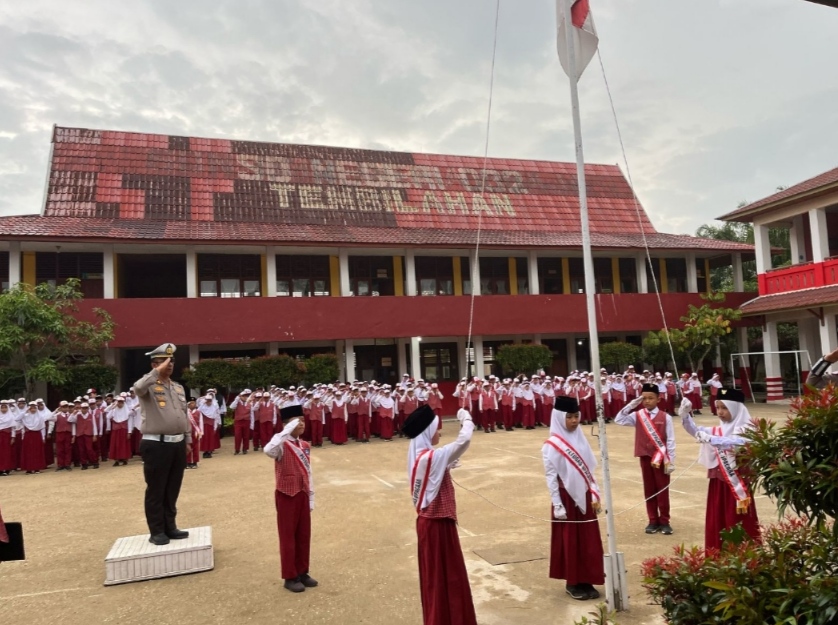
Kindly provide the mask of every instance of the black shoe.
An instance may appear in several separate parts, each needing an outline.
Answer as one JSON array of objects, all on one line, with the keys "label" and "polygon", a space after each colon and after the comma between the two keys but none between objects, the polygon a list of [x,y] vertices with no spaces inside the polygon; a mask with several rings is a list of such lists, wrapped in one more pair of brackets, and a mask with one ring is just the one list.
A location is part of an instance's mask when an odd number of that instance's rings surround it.
[{"label": "black shoe", "polygon": [[115,467],[120,466],[120,461],[115,461],[112,466]]},{"label": "black shoe", "polygon": [[82,465],[81,469],[84,470],[88,470],[88,465]]},{"label": "black shoe", "polygon": [[93,467],[93,469],[98,469],[100,464],[96,463],[92,465]]},{"label": "black shoe", "polygon": [[[59,467],[55,469],[55,472],[58,472],[64,470],[64,467]],[[0,475],[4,475],[4,473],[0,472]]]},{"label": "black shoe", "polygon": [[164,545],[169,544],[170,540],[166,534],[162,533],[161,534],[157,534],[149,536],[149,542],[155,545],[160,546]]},{"label": "black shoe", "polygon": [[673,534],[673,528],[668,524],[663,524],[665,525],[661,525],[659,529],[660,533],[664,534],[665,535],[669,535]]},{"label": "black shoe", "polygon": [[308,574],[304,574],[299,576],[299,580],[305,587],[310,588],[318,586],[318,582]]},{"label": "black shoe", "polygon": [[122,466],[127,466],[128,462],[127,460],[122,460],[121,462]]},{"label": "black shoe", "polygon": [[245,455],[248,453],[248,449],[247,451],[246,449],[242,451],[242,454]]},{"label": "black shoe", "polygon": [[167,531],[165,535],[170,539],[176,540],[188,538],[190,532],[182,530],[176,529],[175,530]]},{"label": "black shoe", "polygon": [[578,586],[583,589],[587,594],[587,599],[596,599],[600,598],[600,593],[595,589],[593,585],[589,584],[582,584]]},{"label": "black shoe", "polygon": [[660,526],[656,524],[652,523],[650,523],[650,524],[646,526],[645,531],[646,534],[652,534],[656,533],[660,530]]},{"label": "black shoe", "polygon": [[284,588],[292,592],[296,593],[305,592],[305,587],[302,582],[299,581],[297,577],[293,579],[285,580],[284,584]]},{"label": "black shoe", "polygon": [[238,451],[236,451],[235,450],[234,455],[238,455],[242,452]]},{"label": "black shoe", "polygon": [[588,592],[580,585],[566,585],[566,593],[574,599],[579,600],[584,600],[588,599]]}]

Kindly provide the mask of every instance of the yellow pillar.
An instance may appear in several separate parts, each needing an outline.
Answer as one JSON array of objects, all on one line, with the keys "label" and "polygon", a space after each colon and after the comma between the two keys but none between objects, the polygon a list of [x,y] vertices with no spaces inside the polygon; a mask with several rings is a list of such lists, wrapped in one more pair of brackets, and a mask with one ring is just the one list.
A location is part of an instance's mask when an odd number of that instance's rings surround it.
[{"label": "yellow pillar", "polygon": [[509,283],[510,287],[509,291],[511,295],[518,295],[517,270],[517,265],[515,257],[510,257],[508,261]]},{"label": "yellow pillar", "polygon": [[615,294],[621,294],[620,274],[619,257],[612,257],[612,279],[613,285],[612,292]]},{"label": "yellow pillar", "polygon": [[261,297],[268,297],[267,267],[267,254],[260,254],[261,268]]},{"label": "yellow pillar", "polygon": [[710,293],[712,289],[711,285],[710,276],[710,263],[709,258],[704,258],[704,271],[705,275],[706,289],[707,293]]},{"label": "yellow pillar", "polygon": [[402,257],[400,256],[393,256],[393,263],[394,285],[395,296],[404,296],[404,279]]},{"label": "yellow pillar", "polygon": [[569,263],[569,259],[565,257],[561,259],[562,265],[562,272],[563,294],[570,294],[571,292],[570,276]]},{"label": "yellow pillar", "polygon": [[458,255],[452,258],[453,272],[454,295],[463,295],[463,288],[461,264],[461,259]]},{"label": "yellow pillar", "polygon": [[22,282],[34,286],[36,285],[36,252],[22,252],[21,256],[22,268]]},{"label": "yellow pillar", "polygon": [[660,278],[660,286],[659,284],[660,293],[664,294],[668,292],[668,283],[666,263],[666,258],[659,258]]},{"label": "yellow pillar", "polygon": [[341,295],[340,288],[340,262],[338,256],[330,256],[330,286],[331,296],[338,297]]}]

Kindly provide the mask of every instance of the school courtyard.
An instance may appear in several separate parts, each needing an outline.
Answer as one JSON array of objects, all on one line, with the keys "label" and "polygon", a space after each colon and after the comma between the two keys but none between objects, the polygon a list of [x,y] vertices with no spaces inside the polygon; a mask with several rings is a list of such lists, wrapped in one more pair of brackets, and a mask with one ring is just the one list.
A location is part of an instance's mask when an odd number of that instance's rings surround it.
[{"label": "school courtyard", "polygon": [[[144,533],[142,464],[135,458],[128,467],[112,468],[108,462],[99,469],[1,478],[0,503],[6,521],[23,521],[27,552],[26,562],[0,564],[0,623],[7,625],[173,624],[264,623],[396,625],[421,623],[414,518],[406,480],[406,439],[314,449],[312,462],[317,507],[313,514],[312,574],[321,585],[297,596],[283,589],[279,572],[271,461],[261,453],[233,456],[229,437],[214,458],[202,461],[198,471],[187,471],[179,503],[179,527],[212,526],[216,569],[204,573],[110,587],[104,587],[104,558],[117,537]],[[591,611],[595,602],[577,602],[564,593],[564,582],[547,578],[550,500],[544,480],[540,450],[547,433],[543,430],[488,433],[477,432],[460,468],[454,470],[461,540],[480,624],[526,623],[530,625],[568,624]],[[707,484],[704,468],[694,463],[699,447],[676,422],[677,462],[671,497],[673,536],[644,534],[646,520],[638,462],[633,456],[633,429],[610,425],[608,430],[618,547],[626,556],[631,609],[618,615],[620,625],[663,623],[658,607],[649,604],[641,585],[640,564],[646,557],[669,553],[678,543],[703,544],[704,512]],[[788,405],[748,405],[753,415],[782,421],[787,413]],[[777,519],[774,503],[762,496],[756,501],[762,523]],[[445,422],[442,443],[452,440],[458,424]],[[697,422],[711,426],[716,420],[705,410]],[[598,439],[588,436],[595,449]]]}]

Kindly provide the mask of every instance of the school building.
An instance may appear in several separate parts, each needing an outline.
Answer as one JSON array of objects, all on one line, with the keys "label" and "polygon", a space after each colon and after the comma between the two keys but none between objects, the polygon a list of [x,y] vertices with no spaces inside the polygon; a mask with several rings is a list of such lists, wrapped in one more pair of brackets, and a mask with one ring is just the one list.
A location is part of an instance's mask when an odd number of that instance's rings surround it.
[{"label": "school building", "polygon": [[[323,352],[338,353],[345,378],[396,381],[404,371],[449,387],[472,367],[480,374],[499,373],[494,354],[503,343],[533,341],[549,345],[554,355],[553,374],[590,367],[575,164],[494,158],[480,158],[56,127],[53,132],[44,204],[40,214],[0,217],[0,273],[4,285],[79,278],[86,297],[83,308],[102,307],[119,324],[105,359],[119,367],[123,387],[139,377],[149,366],[143,353],[167,340],[178,344],[178,368],[208,357],[242,358],[283,352],[300,357]],[[645,333],[667,325],[677,326],[689,303],[700,305],[712,267],[732,266],[738,281],[726,304],[735,307],[753,297],[742,292],[741,264],[755,253],[750,245],[657,232],[617,165],[586,165],[600,338],[640,343]],[[465,353],[473,304],[473,350]]]}]

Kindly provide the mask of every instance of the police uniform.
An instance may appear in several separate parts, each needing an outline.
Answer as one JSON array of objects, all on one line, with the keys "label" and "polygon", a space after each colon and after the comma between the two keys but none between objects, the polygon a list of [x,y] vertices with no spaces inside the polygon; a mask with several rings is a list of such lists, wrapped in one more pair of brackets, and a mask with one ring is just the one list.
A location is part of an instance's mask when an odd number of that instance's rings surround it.
[{"label": "police uniform", "polygon": [[[176,518],[176,506],[187,461],[185,448],[193,442],[187,414],[187,399],[183,387],[172,379],[162,379],[156,370],[152,370],[133,385],[140,404],[142,440],[140,446],[144,475],[147,487],[145,495],[145,512],[150,534],[150,542],[157,544],[167,544],[170,539],[188,538],[188,532],[177,529]],[[176,348],[172,343],[166,343],[146,354],[151,360],[173,358]]]}]

